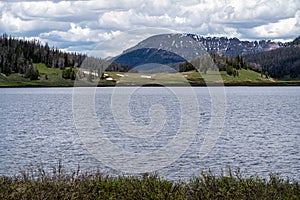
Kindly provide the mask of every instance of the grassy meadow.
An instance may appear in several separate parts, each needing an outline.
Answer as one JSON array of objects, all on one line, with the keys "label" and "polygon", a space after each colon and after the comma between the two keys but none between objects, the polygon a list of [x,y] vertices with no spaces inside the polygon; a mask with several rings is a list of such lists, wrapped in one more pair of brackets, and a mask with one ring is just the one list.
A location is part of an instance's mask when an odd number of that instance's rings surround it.
[{"label": "grassy meadow", "polygon": [[60,87],[62,86],[69,87],[74,85],[73,81],[64,79],[62,77],[62,71],[59,69],[52,68],[48,68],[43,64],[34,64],[34,66],[39,72],[40,73],[39,80],[30,80],[29,78],[25,78],[20,74],[15,73],[8,76],[6,76],[2,74],[0,76],[0,87],[36,87],[40,86],[47,87]]}]

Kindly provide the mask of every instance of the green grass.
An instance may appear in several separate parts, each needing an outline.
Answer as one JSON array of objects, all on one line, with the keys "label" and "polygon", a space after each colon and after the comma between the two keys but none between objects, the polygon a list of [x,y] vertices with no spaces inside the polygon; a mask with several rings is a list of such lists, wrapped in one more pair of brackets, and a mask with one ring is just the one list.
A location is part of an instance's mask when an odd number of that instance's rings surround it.
[{"label": "green grass", "polygon": [[224,71],[221,72],[222,77],[225,83],[231,82],[235,83],[233,82],[274,82],[274,80],[270,78],[268,79],[264,78],[266,77],[261,77],[261,74],[251,70],[247,70],[244,69],[240,70],[239,71],[239,76],[237,77],[230,76]]},{"label": "green grass", "polygon": [[[220,84],[224,83],[226,85],[239,85],[263,84],[263,85],[276,83],[276,81],[271,78],[267,79],[263,77],[261,77],[260,73],[254,72],[256,71],[241,69],[243,70],[239,70],[239,76],[237,77],[230,76],[224,71],[218,72],[220,71],[214,71],[210,70],[205,73],[200,73],[194,70],[186,72],[170,74],[164,73],[153,74],[131,73],[107,72],[110,76],[117,80],[120,85],[137,85],[148,84],[161,83],[167,85],[186,85],[188,81],[191,85],[205,85],[206,83],[211,84]],[[151,79],[142,78],[143,75],[151,76]],[[123,77],[117,76],[117,74],[121,74],[126,75]]]},{"label": "green grass", "polygon": [[[110,76],[116,80],[117,80],[117,85],[148,85],[160,84],[163,85],[187,85],[188,83],[187,79],[182,76],[181,74],[175,73],[157,73],[153,74],[135,73],[127,73],[111,72],[107,72]],[[121,77],[116,74],[121,74],[125,77]]]},{"label": "green grass", "polygon": [[41,75],[43,75],[47,74],[49,76],[53,75],[54,76],[61,76],[61,70],[56,68],[47,68],[45,64],[40,63],[36,63],[35,65],[34,63],[34,67],[38,70]]},{"label": "green grass", "polygon": [[[35,85],[48,86],[68,86],[66,87],[72,86],[74,85],[74,81],[65,79],[62,78],[62,70],[54,68],[47,68],[45,64],[34,64],[34,67],[39,70],[40,75],[39,80],[33,81],[37,84]],[[46,79],[46,74],[47,76],[48,79]]]},{"label": "green grass", "polygon": [[194,177],[187,181],[170,181],[162,178],[155,174],[146,174],[138,176],[124,176],[114,177],[108,176],[97,171],[88,173],[88,172],[81,173],[79,169],[73,172],[67,173],[64,171],[60,163],[58,168],[53,168],[53,173],[46,173],[42,168],[32,169],[26,171],[22,171],[21,175],[13,177],[3,176],[0,177],[0,199],[300,199],[300,187],[298,182],[280,178],[275,175],[271,175],[266,179],[257,176],[243,177],[239,171],[233,172],[229,169],[221,175],[217,176],[211,173],[201,173],[198,177]]},{"label": "green grass", "polygon": [[[25,78],[20,74],[15,73],[8,76],[0,75],[0,87],[32,87],[43,86],[47,87],[62,86],[74,86],[73,81],[69,80],[63,79],[61,75],[61,70],[58,69],[48,68],[43,64],[34,64],[34,67],[39,70],[40,75],[39,80],[31,80],[27,78]],[[48,78],[46,81],[46,74]]]}]

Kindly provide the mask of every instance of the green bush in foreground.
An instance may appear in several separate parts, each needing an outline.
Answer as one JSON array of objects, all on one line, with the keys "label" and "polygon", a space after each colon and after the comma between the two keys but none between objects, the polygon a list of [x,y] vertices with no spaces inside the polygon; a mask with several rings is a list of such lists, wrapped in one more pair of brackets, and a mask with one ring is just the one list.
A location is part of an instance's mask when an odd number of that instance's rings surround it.
[{"label": "green bush in foreground", "polygon": [[14,177],[10,177],[4,176],[0,177],[0,199],[300,199],[300,188],[298,182],[293,182],[285,180],[273,175],[266,179],[255,176],[248,178],[242,177],[240,172],[238,171],[233,174],[229,168],[227,175],[215,176],[211,173],[202,173],[201,176],[192,178],[189,182],[174,182],[162,179],[157,174],[144,174],[143,176],[117,177],[106,176],[99,172],[87,173],[79,173],[79,171],[71,173],[65,173],[62,169],[61,164],[57,169],[53,169],[53,174],[48,174],[42,169],[23,171],[20,176]]}]

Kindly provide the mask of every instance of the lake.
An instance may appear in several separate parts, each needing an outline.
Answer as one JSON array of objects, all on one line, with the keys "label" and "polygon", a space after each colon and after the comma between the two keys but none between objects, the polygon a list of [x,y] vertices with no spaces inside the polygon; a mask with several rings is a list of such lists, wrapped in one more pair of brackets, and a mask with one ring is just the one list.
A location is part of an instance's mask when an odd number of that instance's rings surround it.
[{"label": "lake", "polygon": [[[92,95],[86,94],[87,88],[82,88],[75,92],[73,88],[0,88],[0,175],[13,175],[18,174],[20,170],[33,166],[42,166],[48,171],[61,160],[66,170],[76,169],[79,164],[82,171],[99,169],[105,173],[113,175],[131,174],[134,169],[152,169],[170,180],[187,179],[210,169],[213,173],[218,174],[226,167],[239,168],[244,176],[257,175],[265,177],[270,173],[278,173],[283,177],[287,176],[300,181],[300,87],[231,87],[219,88],[224,94],[224,105],[216,110],[224,110],[224,116],[217,116],[212,111],[213,104],[218,104],[212,98],[211,91],[204,87],[185,88],[149,87],[132,88],[126,87],[116,89],[108,88],[97,88]],[[198,154],[205,142],[209,148],[204,157]],[[94,108],[95,114],[90,116],[83,106]],[[210,140],[209,130],[219,131]],[[212,126],[213,119],[218,119],[218,127]],[[87,97],[92,97],[93,101],[89,101]],[[96,122],[91,125],[90,120]],[[89,118],[94,115],[95,119]]]}]

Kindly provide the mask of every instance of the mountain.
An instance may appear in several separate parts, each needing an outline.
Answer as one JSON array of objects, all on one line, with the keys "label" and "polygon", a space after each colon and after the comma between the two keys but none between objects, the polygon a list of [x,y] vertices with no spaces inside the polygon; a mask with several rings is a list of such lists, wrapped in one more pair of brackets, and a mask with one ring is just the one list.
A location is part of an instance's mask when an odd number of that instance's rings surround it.
[{"label": "mountain", "polygon": [[122,71],[127,71],[134,67],[141,66],[147,64],[146,68],[153,71],[153,68],[157,68],[159,66],[156,64],[163,65],[167,65],[171,68],[177,71],[179,63],[187,61],[199,56],[207,53],[199,43],[188,36],[183,34],[163,34],[161,35],[156,35],[148,38],[142,41],[135,46],[131,48],[126,50],[120,55],[112,59],[111,62],[112,63],[108,70],[113,71],[119,70]]},{"label": "mountain", "polygon": [[[190,61],[200,56],[212,54],[217,54],[224,57],[234,57],[262,52],[271,51],[275,49],[280,49],[286,45],[283,43],[263,40],[259,41],[242,41],[236,38],[216,37],[204,37],[193,34],[161,34],[152,36],[140,42],[136,45],[126,50],[120,55],[111,60],[111,65],[107,70],[114,71],[128,71],[137,66],[152,63],[164,65],[166,64],[178,71],[178,62]],[[158,66],[153,64],[153,68]],[[148,64],[147,68],[151,68]]]},{"label": "mountain", "polygon": [[149,48],[161,50],[163,50],[177,54],[187,60],[189,60],[200,55],[202,55],[206,53],[206,51],[204,47],[197,41],[193,39],[193,38],[186,34],[161,34],[159,35],[155,35],[148,38],[140,42],[136,45],[135,46],[124,51],[123,54],[126,53],[140,49]]},{"label": "mountain", "polygon": [[176,65],[177,65],[182,62],[186,61],[184,58],[177,54],[170,51],[162,50],[164,49],[148,48],[142,48],[134,50],[133,50],[122,54],[113,60],[112,64],[110,66],[107,70],[110,71],[128,71],[133,67],[139,67],[139,71],[144,70],[142,71],[147,71],[152,70],[156,68],[159,68],[159,65],[167,65],[171,67],[172,69],[176,69]]},{"label": "mountain", "polygon": [[176,53],[180,55],[185,58],[189,59],[195,57],[204,52],[213,53],[218,53],[216,54],[232,57],[239,55],[243,55],[260,52],[268,51],[279,48],[285,46],[285,44],[280,42],[275,42],[270,40],[252,41],[242,41],[237,38],[217,37],[205,37],[194,34],[162,34],[150,37],[142,41],[135,46],[131,48],[124,51],[123,53],[127,53],[127,52],[142,48],[151,48],[162,49]]}]

